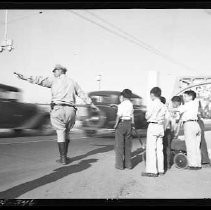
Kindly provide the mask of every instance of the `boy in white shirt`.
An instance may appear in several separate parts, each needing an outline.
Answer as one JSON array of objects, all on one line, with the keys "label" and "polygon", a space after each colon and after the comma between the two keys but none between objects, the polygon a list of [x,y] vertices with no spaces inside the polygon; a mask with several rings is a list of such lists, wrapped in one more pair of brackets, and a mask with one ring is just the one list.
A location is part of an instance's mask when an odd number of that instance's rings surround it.
[{"label": "boy in white shirt", "polygon": [[150,92],[150,96],[152,100],[152,105],[148,106],[147,111],[145,116],[149,124],[148,127],[147,131],[146,150],[146,172],[142,172],[142,176],[155,177],[159,175],[163,175],[164,173],[164,166],[163,147],[164,125],[165,121],[165,117],[167,109],[166,105],[165,105],[160,101],[161,93],[161,89],[158,87],[153,87]]},{"label": "boy in white shirt", "polygon": [[130,99],[132,96],[132,91],[128,89],[124,89],[121,93],[120,95],[120,99],[121,103],[118,106],[117,116],[116,121],[114,128],[116,129],[115,132],[115,156],[116,154],[115,162],[115,166],[116,168],[121,170],[125,168],[132,169],[131,156],[131,142],[132,138],[131,133],[133,125],[134,127],[133,105]]},{"label": "boy in white shirt", "polygon": [[196,170],[201,169],[201,153],[200,149],[201,137],[201,130],[199,125],[197,121],[198,119],[199,102],[196,98],[196,94],[193,90],[189,90],[184,92],[184,100],[185,104],[178,107],[178,110],[182,116],[181,117],[182,122],[183,122],[184,129],[185,143],[186,141],[187,157],[188,161],[189,169]]}]

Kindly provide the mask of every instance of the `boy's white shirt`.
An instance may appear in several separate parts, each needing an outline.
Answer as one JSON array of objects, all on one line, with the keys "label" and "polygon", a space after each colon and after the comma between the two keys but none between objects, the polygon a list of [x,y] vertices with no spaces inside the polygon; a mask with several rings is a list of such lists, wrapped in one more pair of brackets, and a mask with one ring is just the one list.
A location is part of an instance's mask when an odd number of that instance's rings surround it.
[{"label": "boy's white shirt", "polygon": [[118,105],[118,109],[117,114],[121,119],[132,119],[133,117],[133,115],[134,111],[132,102],[129,100],[125,100],[123,101]]},{"label": "boy's white shirt", "polygon": [[167,112],[167,106],[161,102],[159,98],[154,99],[151,103],[150,103],[148,107],[147,106],[146,118],[148,122],[158,122],[160,124],[164,124],[166,112]]},{"label": "boy's white shirt", "polygon": [[179,112],[172,112],[171,110],[173,109],[172,104],[168,106],[167,109],[166,115],[165,118],[165,128],[171,129],[171,131],[175,131],[178,125],[179,124],[175,122],[178,120],[179,120],[180,116]]},{"label": "boy's white shirt", "polygon": [[193,120],[197,120],[198,118],[199,105],[199,101],[198,99],[194,99],[194,100],[187,102],[185,104],[178,107],[178,111],[179,111],[181,115],[183,112],[182,121]]}]

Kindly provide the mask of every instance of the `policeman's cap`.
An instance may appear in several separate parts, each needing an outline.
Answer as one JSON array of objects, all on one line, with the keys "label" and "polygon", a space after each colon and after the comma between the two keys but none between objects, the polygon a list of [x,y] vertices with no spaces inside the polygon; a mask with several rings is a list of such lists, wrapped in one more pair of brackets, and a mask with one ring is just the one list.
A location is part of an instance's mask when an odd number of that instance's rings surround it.
[{"label": "policeman's cap", "polygon": [[57,65],[55,66],[52,72],[54,72],[56,70],[63,70],[66,74],[67,69],[63,66],[59,64],[55,64]]},{"label": "policeman's cap", "polygon": [[131,98],[132,96],[132,91],[129,89],[125,89],[119,94],[121,95],[125,98]]}]

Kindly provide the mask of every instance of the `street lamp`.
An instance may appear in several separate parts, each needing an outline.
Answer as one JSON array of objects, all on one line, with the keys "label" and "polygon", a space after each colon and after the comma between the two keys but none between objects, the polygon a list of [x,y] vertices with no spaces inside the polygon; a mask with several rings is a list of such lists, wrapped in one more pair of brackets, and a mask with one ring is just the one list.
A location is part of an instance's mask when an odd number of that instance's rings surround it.
[{"label": "street lamp", "polygon": [[14,49],[13,45],[13,41],[11,39],[7,39],[7,24],[8,14],[8,10],[6,10],[5,13],[5,28],[4,39],[1,43],[0,48],[0,52],[2,52],[7,49],[10,53],[12,50],[13,49]]}]

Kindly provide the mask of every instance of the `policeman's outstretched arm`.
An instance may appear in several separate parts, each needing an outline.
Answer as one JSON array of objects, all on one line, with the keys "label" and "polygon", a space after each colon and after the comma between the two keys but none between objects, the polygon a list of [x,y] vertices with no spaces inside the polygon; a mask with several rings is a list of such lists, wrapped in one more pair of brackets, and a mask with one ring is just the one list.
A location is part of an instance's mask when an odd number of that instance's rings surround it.
[{"label": "policeman's outstretched arm", "polygon": [[22,74],[15,72],[14,73],[17,77],[18,79],[27,80],[28,78]]},{"label": "policeman's outstretched arm", "polygon": [[52,79],[51,79],[48,77],[37,76],[33,77],[34,76],[27,77],[22,74],[15,72],[13,73],[20,79],[25,80],[33,84],[36,84],[41,86],[50,88],[52,85]]},{"label": "policeman's outstretched arm", "polygon": [[93,109],[98,110],[100,109],[94,105],[90,97],[88,97],[88,96],[80,87],[76,81],[75,83],[75,89],[77,96],[79,96],[86,104],[91,106]]}]

